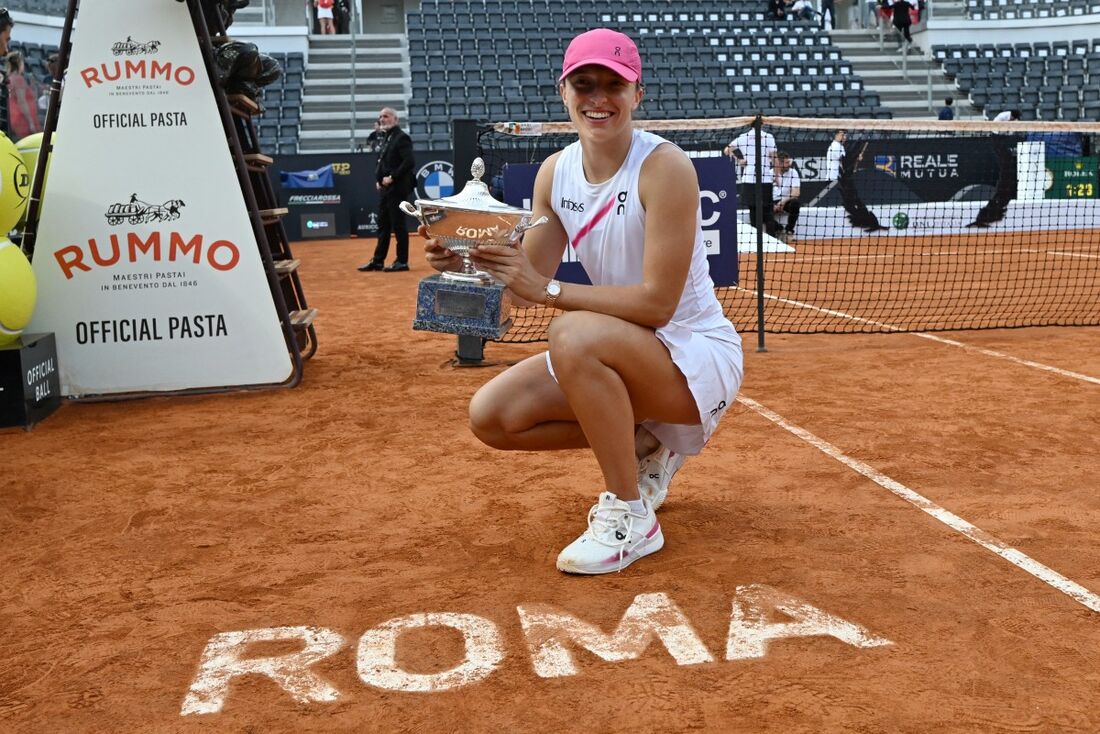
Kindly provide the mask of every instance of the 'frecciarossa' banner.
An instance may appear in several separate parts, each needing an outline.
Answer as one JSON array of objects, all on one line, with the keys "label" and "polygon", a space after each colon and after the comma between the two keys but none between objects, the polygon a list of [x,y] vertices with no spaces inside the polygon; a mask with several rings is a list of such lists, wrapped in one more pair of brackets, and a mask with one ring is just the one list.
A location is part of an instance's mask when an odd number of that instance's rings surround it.
[{"label": "'frecciarossa' banner", "polygon": [[[738,283],[738,252],[736,215],[737,205],[733,167],[723,158],[692,158],[700,184],[700,198],[703,238],[710,266],[710,274],[716,286],[732,286]],[[509,164],[503,172],[504,201],[513,206],[529,209],[539,164]],[[589,278],[570,247],[567,247],[557,273],[558,278],[567,282],[591,283]]]},{"label": "'frecciarossa' banner", "polygon": [[56,333],[62,392],[71,396],[277,383],[290,376],[291,363],[186,3],[140,0],[83,3],[75,35],[33,263],[39,286],[39,303],[29,331]]}]

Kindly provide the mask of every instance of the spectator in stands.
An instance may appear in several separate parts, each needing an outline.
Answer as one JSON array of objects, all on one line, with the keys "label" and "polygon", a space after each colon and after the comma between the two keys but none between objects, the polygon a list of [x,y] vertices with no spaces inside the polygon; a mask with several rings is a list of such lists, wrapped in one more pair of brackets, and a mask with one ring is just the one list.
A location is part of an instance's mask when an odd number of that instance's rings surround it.
[{"label": "spectator in stands", "polygon": [[317,16],[320,26],[321,34],[331,35],[335,34],[334,17],[333,6],[334,8],[334,0],[314,0]]},{"label": "spectator in stands", "polygon": [[879,14],[878,9],[880,4],[878,0],[857,0],[861,2],[862,13],[861,11],[860,25],[864,28],[873,28],[878,26]]},{"label": "spectator in stands", "polygon": [[777,220],[777,235],[784,243],[794,234],[801,207],[800,194],[801,181],[799,173],[792,165],[792,160],[790,154],[784,151],[778,151],[775,157],[774,180],[774,202],[773,211],[775,215],[787,214],[786,224],[780,227]]},{"label": "spectator in stands", "polygon": [[795,0],[790,8],[790,14],[792,18],[796,20],[813,21],[815,17],[815,11],[811,0]]},{"label": "spectator in stands", "polygon": [[381,129],[381,124],[377,119],[374,124],[374,129],[367,136],[361,150],[366,153],[377,153],[381,147],[385,137],[385,131]]},{"label": "spectator in stands", "polygon": [[[740,135],[724,148],[724,154],[734,160],[738,168],[738,201],[750,214],[750,222],[759,229],[762,225],[768,234],[774,235],[776,227],[773,211],[773,173],[774,157],[777,150],[775,139],[771,133],[763,130],[760,139],[760,144],[762,159],[758,167],[756,153],[756,128],[753,127]],[[758,179],[762,197],[762,211],[756,210],[756,195]]]},{"label": "spectator in stands", "polygon": [[787,10],[787,2],[784,0],[768,0],[768,5],[766,13],[766,17],[770,20],[786,20],[788,15]]},{"label": "spectator in stands", "polygon": [[[10,135],[10,128],[8,116],[8,107],[9,93],[6,69],[0,69],[0,132]],[[7,8],[0,8],[0,58],[6,57],[9,52],[9,46],[14,23]]]},{"label": "spectator in stands", "polygon": [[[518,306],[541,305],[562,311],[549,325],[548,351],[531,356],[490,379],[471,400],[468,422],[477,438],[491,447],[516,452],[590,448],[600,467],[599,499],[587,516],[587,530],[558,555],[557,569],[576,574],[611,574],[660,549],[665,541],[655,511],[667,496],[669,482],[687,455],[697,454],[733,402],[743,375],[741,339],[724,315],[707,268],[696,172],[688,156],[675,145],[632,124],[643,95],[641,58],[631,38],[602,27],[577,36],[566,49],[558,90],[579,139],[545,160],[536,176],[531,204],[535,217],[547,216],[548,222],[525,233],[523,246],[479,245],[471,253],[476,264],[506,284]],[[582,263],[592,283],[557,282],[554,275],[566,250]],[[429,264],[438,271],[458,269],[461,261],[430,239],[424,245]]]},{"label": "spectator in stands", "polygon": [[41,130],[38,115],[38,97],[33,82],[26,77],[24,59],[21,51],[12,51],[5,57],[9,100],[8,111],[9,127],[12,139],[17,140]]},{"label": "spectator in stands", "polygon": [[[385,135],[378,157],[376,168],[376,189],[380,192],[378,241],[372,260],[357,269],[361,271],[383,270],[387,272],[407,271],[409,240],[406,215],[400,209],[400,203],[408,198],[414,188],[414,159],[411,139],[407,133],[400,128],[397,112],[391,108],[383,108],[378,120]],[[388,266],[384,265],[389,249],[391,234],[396,236],[396,259]]]},{"label": "spectator in stands", "polygon": [[846,152],[844,147],[844,143],[847,138],[845,130],[837,130],[831,143],[827,151],[826,160],[826,179],[829,181],[835,181],[839,180]]},{"label": "spectator in stands", "polygon": [[338,34],[348,34],[351,20],[350,7],[348,0],[335,0],[333,9],[334,15],[334,32]]},{"label": "spectator in stands", "polygon": [[829,28],[835,29],[836,25],[835,12],[835,0],[821,0],[820,9],[820,21],[822,30],[826,29],[826,15],[828,19]]},{"label": "spectator in stands", "polygon": [[1005,110],[998,114],[993,119],[993,121],[1001,122],[1008,121],[1016,121],[1020,119],[1020,111],[1017,109],[1012,109],[1010,110]]},{"label": "spectator in stands", "polygon": [[48,107],[50,93],[50,89],[54,80],[58,77],[59,71],[59,57],[57,52],[51,52],[47,58],[47,74],[43,76],[38,102],[39,117],[41,122],[45,124],[45,117]]},{"label": "spectator in stands", "polygon": [[939,110],[938,119],[944,121],[950,121],[954,119],[955,115],[953,107],[953,98],[949,96],[945,98],[944,103],[945,106]]},{"label": "spectator in stands", "polygon": [[899,44],[904,49],[906,44],[912,44],[912,38],[910,33],[911,19],[910,12],[913,7],[908,0],[889,0],[892,13],[892,22],[900,35]]},{"label": "spectator in stands", "polygon": [[51,86],[53,82],[59,75],[59,55],[56,51],[49,54],[46,61],[47,73],[42,78],[42,84],[47,87]]}]

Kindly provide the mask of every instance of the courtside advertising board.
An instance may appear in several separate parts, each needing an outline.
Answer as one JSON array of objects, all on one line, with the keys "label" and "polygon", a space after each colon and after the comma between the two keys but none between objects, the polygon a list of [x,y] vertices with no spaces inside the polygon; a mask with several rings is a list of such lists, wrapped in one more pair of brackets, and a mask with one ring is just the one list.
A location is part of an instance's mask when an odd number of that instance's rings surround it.
[{"label": "courtside advertising board", "polygon": [[74,396],[280,383],[291,374],[292,365],[187,4],[141,0],[83,3],[74,38],[33,261],[39,289],[39,306],[28,331],[56,333],[62,394]]}]

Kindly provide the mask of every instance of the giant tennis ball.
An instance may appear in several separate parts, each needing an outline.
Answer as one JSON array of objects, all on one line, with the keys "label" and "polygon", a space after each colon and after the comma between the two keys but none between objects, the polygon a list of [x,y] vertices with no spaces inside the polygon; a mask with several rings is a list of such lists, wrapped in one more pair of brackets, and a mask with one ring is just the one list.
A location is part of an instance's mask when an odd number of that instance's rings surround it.
[{"label": "giant tennis ball", "polygon": [[0,135],[0,235],[5,235],[13,229],[24,213],[30,191],[30,178],[23,157],[17,148],[6,136]]},{"label": "giant tennis ball", "polygon": [[[33,184],[33,180],[42,143],[44,134],[40,132],[23,138],[16,143],[16,148],[20,153],[26,168],[30,183]],[[47,159],[47,164],[43,179],[45,180],[48,176],[49,163],[53,156]],[[57,137],[55,134],[52,138],[52,142],[56,143]],[[29,186],[26,194],[30,194]]]},{"label": "giant tennis ball", "polygon": [[36,282],[32,266],[19,248],[5,238],[0,238],[0,345],[7,344],[17,339],[31,320],[37,296]]},{"label": "giant tennis ball", "polygon": [[[20,140],[16,143],[16,147],[24,161],[31,185],[33,185],[35,172],[43,138],[43,133],[35,133]],[[39,195],[43,196],[45,188],[45,181],[48,177],[49,165],[52,159],[52,154],[47,159],[46,168],[43,175],[43,185]],[[24,226],[26,217],[26,208],[16,225],[16,229],[22,230]],[[32,189],[28,185],[27,192],[28,198]],[[51,139],[56,143],[56,134]],[[41,202],[39,211],[41,214]]]}]

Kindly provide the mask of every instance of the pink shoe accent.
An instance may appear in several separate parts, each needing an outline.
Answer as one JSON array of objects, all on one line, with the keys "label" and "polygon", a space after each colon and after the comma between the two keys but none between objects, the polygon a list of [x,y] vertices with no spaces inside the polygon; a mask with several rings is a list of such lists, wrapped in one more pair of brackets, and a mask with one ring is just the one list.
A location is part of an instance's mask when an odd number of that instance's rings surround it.
[{"label": "pink shoe accent", "polygon": [[[655,521],[654,525],[645,537],[647,541],[656,535],[656,534],[660,529],[659,521]],[[601,564],[606,565],[620,562],[620,556],[619,553],[615,553],[614,555],[607,559],[600,562]],[[623,553],[621,559],[626,559],[632,555],[633,549]]]}]

